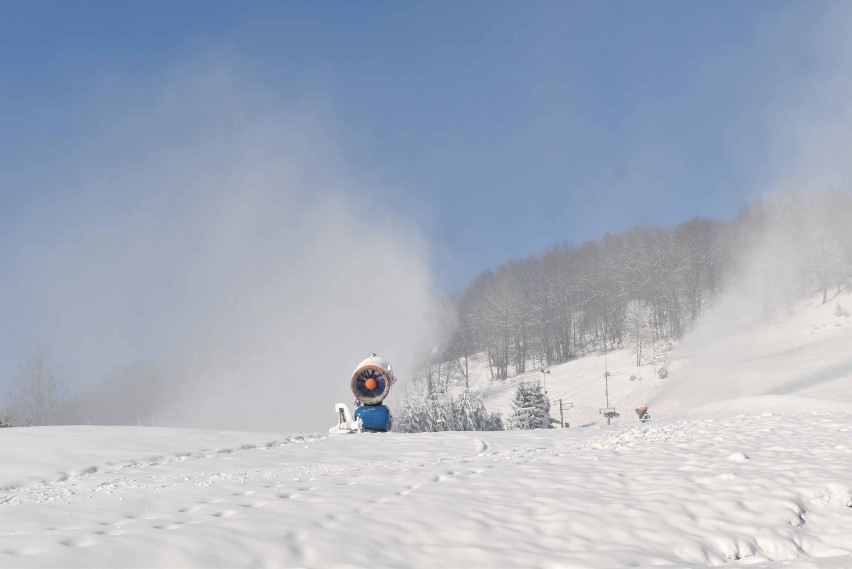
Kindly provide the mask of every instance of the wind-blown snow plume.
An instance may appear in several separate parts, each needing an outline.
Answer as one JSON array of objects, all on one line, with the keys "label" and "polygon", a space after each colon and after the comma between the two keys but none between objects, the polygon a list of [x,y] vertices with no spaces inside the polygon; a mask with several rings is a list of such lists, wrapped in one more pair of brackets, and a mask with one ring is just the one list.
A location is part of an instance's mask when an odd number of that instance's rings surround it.
[{"label": "wind-blown snow plume", "polygon": [[[767,383],[748,375],[737,363],[746,361],[748,349],[762,349],[772,354],[772,339],[764,326],[778,310],[785,310],[805,296],[819,292],[823,303],[847,287],[852,271],[852,166],[848,160],[852,147],[848,121],[852,115],[852,47],[847,36],[852,14],[848,5],[839,4],[827,9],[813,34],[802,40],[802,55],[810,64],[783,70],[790,89],[780,91],[773,107],[766,111],[767,123],[766,171],[763,176],[765,187],[758,202],[733,222],[732,241],[727,247],[733,254],[722,292],[673,356],[685,366],[681,373],[673,374],[670,385],[660,394],[659,401],[704,402],[762,394]],[[847,373],[847,366],[834,366],[832,358],[820,358],[812,363],[811,373],[826,365],[827,382]],[[784,24],[770,31],[767,49],[779,41],[792,41]],[[760,328],[750,348],[742,343]]]},{"label": "wind-blown snow plume", "polygon": [[[763,206],[737,223],[738,230],[733,230],[734,240],[743,244],[740,249],[734,248],[733,270],[727,277],[721,293],[672,355],[673,372],[651,407],[668,406],[668,412],[688,412],[711,403],[753,396],[803,394],[834,398],[837,385],[845,378],[852,379],[847,345],[852,339],[841,321],[834,322],[831,315],[835,302],[848,303],[849,279],[852,275],[852,233],[847,220],[852,218],[852,197],[835,192],[791,196]],[[824,326],[828,318],[833,324],[824,334],[814,335],[814,326]]]},{"label": "wind-blown snow plume", "polygon": [[847,4],[833,4],[821,13],[812,33],[803,39],[798,32],[801,15],[796,9],[758,36],[764,53],[773,53],[780,43],[796,42],[801,45],[801,56],[808,64],[781,62],[773,64],[774,79],[789,88],[777,90],[770,106],[764,110],[766,139],[764,165],[756,189],[757,201],[734,223],[735,235],[728,248],[734,253],[732,270],[728,271],[725,293],[716,303],[715,314],[704,320],[697,331],[713,330],[728,323],[747,320],[795,300],[810,289],[827,288],[852,272],[852,228],[848,222],[852,210],[852,139],[849,128],[852,111],[852,45],[848,40],[848,30],[852,20],[852,10]]},{"label": "wind-blown snow plume", "polygon": [[348,378],[355,364],[373,351],[391,359],[402,377],[423,345],[429,345],[437,319],[429,249],[412,219],[382,206],[382,190],[359,181],[338,151],[337,137],[311,105],[281,104],[229,71],[216,71],[171,82],[159,91],[159,99],[122,116],[92,144],[80,150],[78,162],[55,199],[23,213],[19,229],[18,254],[9,270],[17,284],[3,300],[3,313],[20,324],[20,346],[44,342],[55,352],[62,376],[78,394],[74,419],[86,422],[135,423],[254,429],[323,429],[332,418],[333,403],[348,398]]}]

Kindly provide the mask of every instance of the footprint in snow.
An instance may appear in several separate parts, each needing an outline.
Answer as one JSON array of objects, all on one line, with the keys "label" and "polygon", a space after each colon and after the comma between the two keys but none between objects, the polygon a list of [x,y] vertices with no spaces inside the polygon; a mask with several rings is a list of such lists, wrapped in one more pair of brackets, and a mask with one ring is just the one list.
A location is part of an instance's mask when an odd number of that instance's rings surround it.
[{"label": "footprint in snow", "polygon": [[34,548],[21,548],[23,549],[18,549],[6,550],[2,552],[8,555],[19,556],[29,556],[36,555],[40,552]]},{"label": "footprint in snow", "polygon": [[160,530],[167,530],[172,531],[180,528],[184,524],[180,521],[169,524],[157,525],[153,528]]},{"label": "footprint in snow", "polygon": [[97,535],[102,536],[119,536],[124,534],[125,532],[119,529],[113,530],[100,530],[93,532]]},{"label": "footprint in snow", "polygon": [[91,546],[95,544],[94,540],[86,538],[72,538],[70,539],[62,540],[60,543],[65,546],[69,547],[80,548],[87,547]]}]

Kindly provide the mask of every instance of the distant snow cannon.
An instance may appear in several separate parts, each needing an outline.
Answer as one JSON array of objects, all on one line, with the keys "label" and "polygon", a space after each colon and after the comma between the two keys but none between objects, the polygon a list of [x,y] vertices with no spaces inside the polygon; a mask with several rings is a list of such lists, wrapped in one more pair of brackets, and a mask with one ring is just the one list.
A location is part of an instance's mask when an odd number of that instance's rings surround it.
[{"label": "distant snow cannon", "polygon": [[396,381],[391,365],[383,359],[373,354],[357,366],[350,379],[350,388],[356,400],[356,406],[354,417],[345,404],[339,403],[334,407],[338,417],[338,425],[330,429],[330,433],[342,433],[368,431],[373,432],[385,432],[391,429],[392,423],[392,416],[389,409],[382,404],[389,394],[392,386]]}]

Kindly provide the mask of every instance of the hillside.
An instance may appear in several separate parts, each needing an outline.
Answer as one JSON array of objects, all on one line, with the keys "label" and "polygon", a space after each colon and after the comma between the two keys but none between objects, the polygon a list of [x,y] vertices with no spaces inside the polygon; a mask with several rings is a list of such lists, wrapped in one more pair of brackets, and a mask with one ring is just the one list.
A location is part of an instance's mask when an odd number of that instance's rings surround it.
[{"label": "hillside", "polygon": [[[546,380],[549,393],[575,403],[565,418],[578,428],[527,431],[344,435],[222,432],[138,427],[45,427],[0,429],[0,567],[295,566],[310,567],[395,566],[438,567],[686,567],[751,564],[774,569],[837,569],[852,566],[852,323],[842,310],[852,299],[845,293],[825,305],[817,298],[805,300],[765,321],[751,321],[738,332],[699,331],[671,350],[664,364],[673,370],[665,381],[654,376],[651,364],[636,368],[633,354],[623,349],[607,354],[611,402],[624,414],[607,428],[596,411],[603,403],[603,354],[553,367]],[[518,378],[490,387],[484,369],[477,371],[477,385],[490,405],[506,410]],[[631,408],[648,401],[655,421],[640,425]]]},{"label": "hillside", "polygon": [[598,409],[605,407],[604,368],[609,370],[609,402],[622,415],[612,421],[617,424],[636,424],[635,406],[648,403],[653,419],[703,417],[725,412],[747,412],[852,409],[852,317],[852,294],[848,289],[824,304],[821,294],[802,300],[767,317],[720,326],[712,315],[678,345],[658,344],[657,367],[665,367],[669,372],[667,379],[660,379],[654,372],[652,356],[641,366],[635,366],[635,353],[627,349],[592,355],[551,367],[546,376],[537,369],[501,382],[491,382],[487,367],[480,357],[472,368],[471,387],[481,394],[489,409],[500,411],[505,417],[511,413],[511,401],[519,381],[544,379],[552,405],[551,416],[559,418],[558,400],[573,404],[564,417],[571,427],[606,424]]},{"label": "hillside", "polygon": [[727,326],[711,321],[686,338],[672,355],[670,378],[651,401],[660,413],[669,416],[774,411],[852,409],[852,293],[848,288],[825,304],[820,293],[764,318],[755,318]]},{"label": "hillside", "polygon": [[[479,392],[489,410],[499,411],[505,419],[512,413],[511,401],[520,381],[544,381],[551,401],[551,416],[559,420],[559,398],[566,404],[565,421],[572,426],[587,426],[606,423],[599,413],[599,409],[605,407],[606,399],[604,376],[605,365],[610,374],[608,384],[610,405],[616,408],[622,416],[612,420],[616,423],[633,423],[637,421],[633,409],[653,396],[662,382],[655,374],[652,364],[637,366],[635,354],[625,348],[611,352],[586,356],[564,364],[549,367],[546,377],[538,369],[511,378],[502,382],[491,382],[487,368],[478,357],[471,380],[471,389]],[[665,365],[665,352],[658,357],[659,365]]]}]

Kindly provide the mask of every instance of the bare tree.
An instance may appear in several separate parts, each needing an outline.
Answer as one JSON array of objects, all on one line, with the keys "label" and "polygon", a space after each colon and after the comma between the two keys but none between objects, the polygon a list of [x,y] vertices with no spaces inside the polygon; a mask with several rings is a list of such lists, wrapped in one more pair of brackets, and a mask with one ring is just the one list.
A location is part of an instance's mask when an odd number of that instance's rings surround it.
[{"label": "bare tree", "polygon": [[21,364],[17,383],[12,392],[10,411],[17,424],[40,425],[52,424],[58,419],[64,396],[64,389],[57,373],[55,363],[46,349],[42,347],[33,351]]},{"label": "bare tree", "polygon": [[651,338],[652,308],[641,301],[637,300],[630,300],[626,306],[624,319],[627,338],[634,349],[636,353],[636,366],[641,365],[643,346],[649,345],[652,340]]}]

